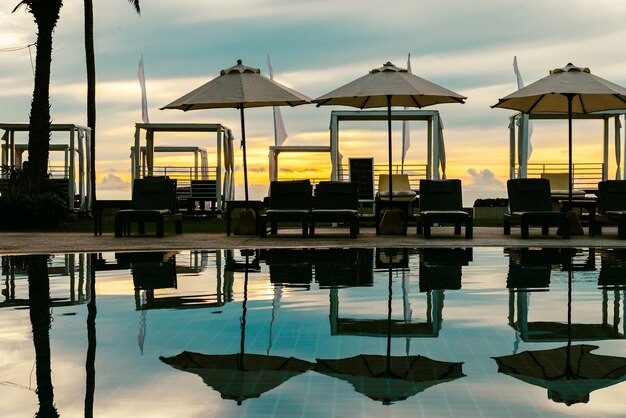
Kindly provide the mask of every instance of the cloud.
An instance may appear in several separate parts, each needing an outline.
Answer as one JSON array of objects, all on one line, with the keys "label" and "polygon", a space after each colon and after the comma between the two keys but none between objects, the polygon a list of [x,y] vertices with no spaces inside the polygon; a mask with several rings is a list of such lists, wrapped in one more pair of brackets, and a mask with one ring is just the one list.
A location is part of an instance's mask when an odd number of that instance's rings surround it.
[{"label": "cloud", "polygon": [[472,178],[472,183],[466,184],[465,187],[468,190],[501,190],[504,188],[504,184],[499,180],[497,179],[492,171],[488,169],[483,169],[479,172],[473,168],[469,168],[467,171]]},{"label": "cloud", "polygon": [[120,177],[113,174],[107,174],[97,185],[98,189],[107,190],[114,190],[127,189],[130,187],[130,183],[125,181]]}]

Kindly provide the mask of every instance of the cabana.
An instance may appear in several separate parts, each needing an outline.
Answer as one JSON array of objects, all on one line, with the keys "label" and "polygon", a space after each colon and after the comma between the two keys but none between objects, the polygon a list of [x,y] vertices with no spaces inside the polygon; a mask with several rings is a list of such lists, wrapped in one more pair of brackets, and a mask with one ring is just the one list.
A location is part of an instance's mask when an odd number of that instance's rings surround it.
[{"label": "cabana", "polygon": [[[92,196],[90,176],[91,163],[90,158],[90,142],[91,132],[90,128],[74,124],[50,124],[50,132],[64,132],[69,135],[68,142],[64,144],[50,142],[50,152],[64,152],[64,162],[62,166],[54,165],[49,166],[51,178],[59,183],[60,189],[67,192],[68,206],[70,210],[75,210],[77,205],[82,210],[90,210],[92,202]],[[8,123],[0,123],[0,130],[5,131],[2,135],[2,143],[1,162],[3,167],[16,168],[22,168],[23,153],[28,151],[28,143],[16,143],[16,133],[28,134],[30,124]],[[7,175],[3,172],[0,176]],[[52,141],[56,140],[53,136]]]},{"label": "cabana", "polygon": [[[278,168],[278,157],[280,153],[289,152],[298,152],[302,153],[311,152],[319,153],[324,152],[330,153],[331,163],[331,181],[342,181],[346,176],[345,171],[342,166],[341,155],[339,151],[339,123],[350,121],[381,121],[385,122],[389,119],[386,110],[356,110],[354,111],[332,111],[330,126],[330,146],[270,146],[270,180],[277,180]],[[445,151],[442,130],[441,118],[437,110],[392,110],[392,120],[413,121],[427,122],[427,161],[425,167],[419,170],[420,176],[430,179],[436,179],[445,178]]]},{"label": "cabana", "polygon": [[[573,114],[573,120],[596,120],[603,121],[603,162],[589,163],[591,162],[573,164],[573,176],[574,188],[585,189],[597,189],[597,183],[602,180],[606,180],[610,178],[608,171],[609,162],[610,122],[613,118],[614,149],[617,168],[614,179],[626,178],[626,166],[622,168],[622,151],[626,161],[626,147],[622,143],[621,134],[622,124],[620,120],[621,116],[626,114],[626,110],[622,111],[610,111],[587,114]],[[510,148],[509,169],[509,179],[519,178],[536,177],[543,173],[568,172],[568,164],[546,163],[528,164],[529,144],[528,134],[529,130],[529,120],[568,120],[568,114],[542,113],[527,114],[517,113],[509,117]]]},{"label": "cabana", "polygon": [[[193,152],[195,156],[195,167],[189,171],[189,180],[196,179],[214,179],[216,183],[216,206],[221,209],[225,200],[234,200],[234,173],[233,136],[231,130],[220,124],[184,123],[135,123],[134,145],[131,149],[131,166],[133,179],[156,175],[154,163],[154,153],[159,151],[178,152]],[[215,133],[216,143],[215,166],[202,163],[201,171],[198,168],[198,155],[202,156],[202,150],[198,147],[154,147],[154,137],[156,132],[163,133],[200,133],[204,132]],[[145,131],[145,146],[141,146],[141,130]]]}]

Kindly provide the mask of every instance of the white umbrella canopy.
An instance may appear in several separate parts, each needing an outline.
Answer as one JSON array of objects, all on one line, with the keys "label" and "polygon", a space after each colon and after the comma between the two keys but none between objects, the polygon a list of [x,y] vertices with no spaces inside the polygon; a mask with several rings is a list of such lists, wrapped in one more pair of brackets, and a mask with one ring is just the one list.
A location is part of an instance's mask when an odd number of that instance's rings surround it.
[{"label": "white umbrella canopy", "polygon": [[626,88],[591,74],[590,68],[584,68],[568,63],[565,67],[551,70],[547,76],[500,99],[493,107],[516,110],[526,113],[568,113],[569,151],[569,199],[572,199],[572,123],[573,113],[580,113],[584,114],[601,111],[626,109]]},{"label": "white umbrella canopy", "polygon": [[356,107],[361,109],[368,108],[385,107],[389,105],[388,96],[391,96],[391,106],[415,107],[419,108],[444,103],[464,103],[465,97],[411,73],[406,69],[397,67],[388,61],[382,67],[371,70],[368,74],[317,98],[313,100],[318,106],[325,105],[342,105]]},{"label": "white umbrella canopy", "polygon": [[327,105],[341,105],[355,107],[362,109],[366,108],[387,107],[388,113],[389,186],[390,194],[392,200],[392,145],[391,106],[414,107],[420,108],[443,103],[464,103],[466,97],[438,85],[413,74],[406,69],[397,67],[388,61],[382,67],[371,70],[368,74],[313,100],[318,106]]},{"label": "white umbrella canopy", "polygon": [[244,108],[274,106],[295,106],[310,103],[310,98],[261,74],[259,69],[245,66],[239,59],[237,65],[220,71],[220,75],[212,80],[165,106],[160,109],[177,109],[185,111],[203,109],[228,108],[235,108],[240,109],[241,121],[244,173],[245,199],[248,200],[247,162],[246,155],[245,128]]}]

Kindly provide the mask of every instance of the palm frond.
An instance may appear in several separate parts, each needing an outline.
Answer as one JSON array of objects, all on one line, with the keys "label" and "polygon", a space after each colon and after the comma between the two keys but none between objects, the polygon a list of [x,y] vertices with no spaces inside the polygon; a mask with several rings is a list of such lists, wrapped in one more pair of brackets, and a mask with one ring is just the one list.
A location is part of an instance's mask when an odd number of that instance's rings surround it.
[{"label": "palm frond", "polygon": [[129,0],[129,2],[135,9],[138,14],[140,14],[140,7],[139,0]]}]

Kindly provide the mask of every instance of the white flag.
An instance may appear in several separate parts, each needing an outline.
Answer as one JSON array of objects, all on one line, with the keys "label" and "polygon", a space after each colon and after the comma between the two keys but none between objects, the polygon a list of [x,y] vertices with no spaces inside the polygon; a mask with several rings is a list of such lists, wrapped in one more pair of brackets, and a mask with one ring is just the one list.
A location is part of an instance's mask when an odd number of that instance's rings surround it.
[{"label": "white flag", "polygon": [[[273,110],[274,121],[275,139],[275,145],[279,146],[284,143],[288,136],[283,122],[282,115],[280,108],[274,105]],[[274,80],[273,79],[273,71],[270,60],[269,52],[267,58],[267,63],[269,71],[270,79]]]},{"label": "white flag", "polygon": [[[405,157],[410,146],[410,126],[409,121],[404,120],[402,124],[402,134],[403,132],[402,141],[402,166],[404,166]],[[412,73],[411,67],[410,56],[409,52],[407,63],[407,69],[409,73]]]},{"label": "white flag", "polygon": [[142,54],[139,62],[138,69],[138,77],[141,89],[141,95],[142,117],[142,121],[145,123],[149,123],[148,110],[147,98],[145,80],[143,60],[143,54]]},{"label": "white flag", "polygon": [[[514,71],[516,76],[518,89],[524,88],[524,83],[522,79],[521,74],[518,67],[516,56],[514,56],[513,65]],[[533,149],[531,141],[531,137],[533,132],[533,126],[532,121],[528,120],[528,151],[527,160],[529,159],[532,153]]]}]

